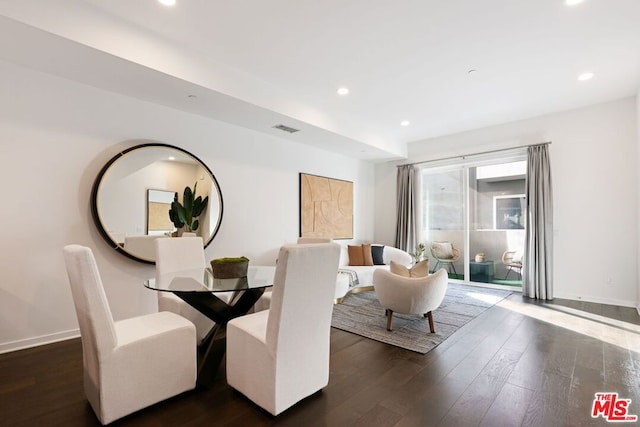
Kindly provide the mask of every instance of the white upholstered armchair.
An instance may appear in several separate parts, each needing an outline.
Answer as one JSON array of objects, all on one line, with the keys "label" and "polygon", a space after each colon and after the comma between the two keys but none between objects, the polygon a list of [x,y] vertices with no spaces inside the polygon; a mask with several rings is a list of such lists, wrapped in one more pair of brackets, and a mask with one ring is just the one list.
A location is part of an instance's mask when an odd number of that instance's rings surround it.
[{"label": "white upholstered armchair", "polygon": [[119,418],[195,387],[196,375],[196,351],[195,328],[191,322],[173,313],[163,312],[150,314],[118,321],[113,319],[94,257],[90,249],[79,245],[69,245],[64,248],[64,256],[81,335],[83,358],[84,388],[86,396],[101,423],[107,424]]},{"label": "white upholstered armchair", "polygon": [[392,317],[394,312],[405,314],[421,314],[428,318],[430,330],[433,334],[435,330],[433,320],[432,311],[439,307],[443,300],[446,293],[448,282],[448,277],[446,269],[440,269],[433,274],[423,277],[405,277],[380,269],[374,272],[373,282],[377,298],[386,312],[387,320],[387,330],[392,331]]},{"label": "white upholstered armchair", "polygon": [[331,318],[340,247],[336,243],[287,245],[280,249],[273,287],[270,309],[258,312],[234,319],[227,325],[227,380],[229,384],[271,414],[277,415],[299,401],[325,387],[329,379],[329,347]]}]

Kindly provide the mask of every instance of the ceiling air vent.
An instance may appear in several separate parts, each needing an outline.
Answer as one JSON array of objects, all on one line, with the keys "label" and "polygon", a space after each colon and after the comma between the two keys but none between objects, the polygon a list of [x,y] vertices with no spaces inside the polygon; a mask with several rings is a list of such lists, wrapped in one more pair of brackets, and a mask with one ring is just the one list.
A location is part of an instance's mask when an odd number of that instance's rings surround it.
[{"label": "ceiling air vent", "polygon": [[299,131],[299,129],[291,128],[293,127],[286,126],[282,124],[278,124],[278,125],[273,126],[273,128],[290,133],[294,133]]}]

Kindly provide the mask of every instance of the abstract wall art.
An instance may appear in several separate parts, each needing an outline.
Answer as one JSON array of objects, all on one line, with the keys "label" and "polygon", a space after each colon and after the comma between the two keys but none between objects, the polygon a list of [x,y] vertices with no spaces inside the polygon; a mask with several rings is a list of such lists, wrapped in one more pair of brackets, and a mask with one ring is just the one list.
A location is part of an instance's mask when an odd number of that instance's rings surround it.
[{"label": "abstract wall art", "polygon": [[300,237],[343,239],[353,239],[353,182],[302,173],[299,176],[300,200]]}]

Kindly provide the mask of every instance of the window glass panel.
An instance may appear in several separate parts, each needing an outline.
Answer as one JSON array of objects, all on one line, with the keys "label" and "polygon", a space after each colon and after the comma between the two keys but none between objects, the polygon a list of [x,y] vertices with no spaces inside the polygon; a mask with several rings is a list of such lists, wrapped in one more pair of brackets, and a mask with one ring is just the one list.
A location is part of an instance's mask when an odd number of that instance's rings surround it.
[{"label": "window glass panel", "polygon": [[468,168],[469,178],[469,201],[470,215],[469,238],[469,281],[515,286],[521,286],[520,269],[503,263],[504,254],[510,251],[522,252],[524,241],[525,185],[526,161],[516,161]]},{"label": "window glass panel", "polygon": [[423,176],[422,186],[423,190],[423,235],[426,241],[427,255],[430,260],[429,264],[432,271],[442,268],[447,270],[450,278],[459,279],[464,279],[464,228],[465,224],[464,187],[464,171],[461,167],[456,169],[437,172],[426,170]]}]

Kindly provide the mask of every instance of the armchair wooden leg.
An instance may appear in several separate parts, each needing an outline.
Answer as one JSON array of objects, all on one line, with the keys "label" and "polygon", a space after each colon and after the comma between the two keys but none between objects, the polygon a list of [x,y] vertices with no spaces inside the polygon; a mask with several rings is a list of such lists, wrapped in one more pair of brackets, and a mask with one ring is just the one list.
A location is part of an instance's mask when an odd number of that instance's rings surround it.
[{"label": "armchair wooden leg", "polygon": [[387,318],[387,329],[388,331],[392,331],[392,319],[393,311],[388,309],[386,310]]},{"label": "armchair wooden leg", "polygon": [[431,311],[425,314],[426,315],[424,316],[428,318],[430,330],[431,333],[435,333],[435,331],[433,319],[432,313]]}]

